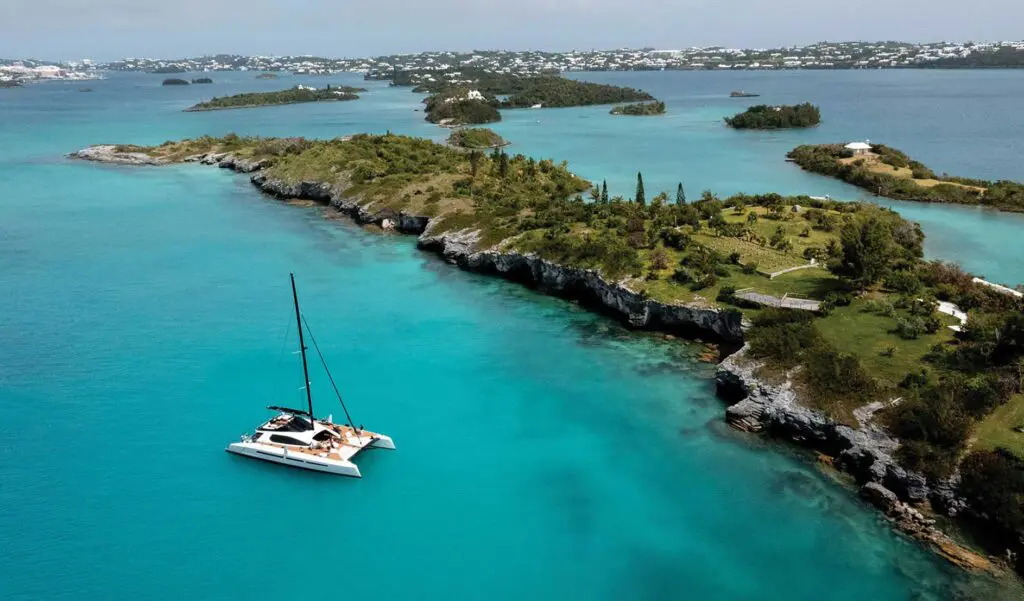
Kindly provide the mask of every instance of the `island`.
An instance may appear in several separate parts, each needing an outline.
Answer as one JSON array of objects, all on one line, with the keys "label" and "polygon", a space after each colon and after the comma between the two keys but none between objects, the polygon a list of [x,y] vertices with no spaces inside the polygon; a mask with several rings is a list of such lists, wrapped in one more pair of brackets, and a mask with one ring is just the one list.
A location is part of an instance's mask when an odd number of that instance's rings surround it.
[{"label": "island", "polygon": [[270,80],[275,80],[279,78],[278,74],[271,72],[264,72],[256,76],[255,79]]},{"label": "island", "polygon": [[492,130],[487,128],[464,128],[453,131],[448,139],[449,144],[457,148],[472,149],[492,149],[507,146],[509,143],[498,134]]},{"label": "island", "polygon": [[820,124],[820,111],[818,107],[807,102],[799,105],[787,106],[780,106],[758,105],[750,107],[745,111],[732,117],[725,118],[726,124],[736,129],[754,129],[763,130],[801,128],[811,127]]},{"label": "island", "polygon": [[1024,212],[1024,184],[1007,180],[991,181],[939,174],[897,149],[881,144],[855,142],[846,144],[805,145],[797,147],[788,154],[788,159],[805,170],[839,179],[878,195],[899,200],[977,205],[1010,212]]},{"label": "island", "polygon": [[442,126],[451,127],[472,124],[484,124],[500,121],[501,117],[498,111],[498,102],[494,97],[486,98],[478,91],[465,88],[452,88],[428,97],[425,101],[426,120]]},{"label": "island", "polygon": [[731,98],[741,98],[758,97],[759,94],[744,92],[746,91],[733,91],[729,94]]},{"label": "island", "polygon": [[652,101],[654,102],[638,103],[616,106],[611,109],[610,114],[615,115],[644,116],[661,115],[665,114],[665,103],[660,101]]},{"label": "island", "polygon": [[272,106],[311,102],[342,101],[355,100],[359,98],[357,92],[365,92],[365,89],[346,86],[328,86],[322,89],[313,88],[300,85],[289,89],[271,92],[261,92],[245,93],[223,97],[215,97],[208,101],[202,102],[186,109],[185,112],[197,112],[217,110],[251,108],[265,106]]},{"label": "island", "polygon": [[203,77],[199,78],[193,78],[191,81],[192,84],[210,84],[214,83],[212,79],[208,77]]},{"label": "island", "polygon": [[992,554],[1024,550],[1017,532],[1024,528],[1024,440],[1013,433],[1024,407],[1020,370],[1024,368],[1024,294],[978,280],[952,264],[924,260],[921,228],[880,205],[765,194],[720,198],[708,190],[689,202],[682,187],[648,197],[640,173],[633,198],[609,197],[606,185],[586,182],[560,163],[504,153],[464,152],[426,140],[393,135],[361,135],[332,140],[247,138],[232,134],[166,143],[159,146],[94,146],[72,155],[79,159],[150,166],[192,161],[248,174],[254,186],[274,198],[307,200],[376,228],[418,235],[418,246],[466,270],[501,276],[618,316],[632,327],[717,340],[724,355],[716,379],[730,425],[776,436],[813,448],[821,461],[848,473],[866,500],[880,507],[893,524],[956,564],[973,570],[998,570],[987,558],[957,544],[927,517],[928,508],[985,527]]},{"label": "island", "polygon": [[[498,109],[557,108],[656,100],[647,93],[633,88],[584,82],[551,75],[521,76],[470,71],[461,72],[459,82],[455,83],[442,79],[421,84],[413,90],[431,94],[426,100],[426,120],[443,125],[481,124],[495,122],[501,119]],[[395,73],[394,85],[415,80],[409,73]]]},{"label": "island", "polygon": [[168,78],[163,80],[162,85],[165,86],[178,86],[189,85],[189,82],[186,80],[178,78]]},{"label": "island", "polygon": [[19,80],[15,79],[4,79],[0,81],[0,89],[20,87],[22,84]]}]

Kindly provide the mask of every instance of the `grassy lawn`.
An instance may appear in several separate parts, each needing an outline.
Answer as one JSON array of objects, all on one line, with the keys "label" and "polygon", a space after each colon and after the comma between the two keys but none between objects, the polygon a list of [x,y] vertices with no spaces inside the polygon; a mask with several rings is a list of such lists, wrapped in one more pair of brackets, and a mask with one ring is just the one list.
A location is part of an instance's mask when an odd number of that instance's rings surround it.
[{"label": "grassy lawn", "polygon": [[[735,251],[739,253],[743,264],[755,263],[761,272],[769,273],[809,263],[803,256],[804,250],[808,248],[824,249],[829,241],[835,238],[835,234],[812,229],[810,222],[788,209],[780,218],[769,218],[770,213],[768,209],[763,207],[747,207],[741,212],[737,212],[733,209],[727,209],[722,213],[727,223],[746,224],[752,232],[765,241],[770,240],[778,228],[782,229],[785,237],[789,239],[793,246],[791,251],[784,253],[762,244],[749,240],[718,236],[707,229],[693,235],[694,240],[727,256]],[[754,224],[747,221],[750,214],[756,214],[759,218]],[[839,217],[838,212],[830,212]]]},{"label": "grassy lawn", "polygon": [[[825,269],[810,269],[793,272],[780,276],[773,280],[759,274],[744,274],[739,266],[728,266],[729,276],[719,278],[716,285],[695,292],[687,285],[677,283],[672,277],[678,261],[678,253],[666,248],[670,256],[670,267],[659,272],[657,280],[644,280],[631,283],[631,287],[637,290],[644,289],[653,299],[665,302],[704,302],[721,305],[715,300],[723,286],[732,286],[738,289],[752,288],[756,291],[780,297],[787,294],[817,299],[822,299],[825,295],[839,287],[840,280]],[[644,263],[649,264],[645,252]],[[744,313],[751,313],[750,309],[744,309]]]},{"label": "grassy lawn", "polygon": [[1024,433],[1015,432],[1013,428],[1024,425],[1024,394],[1016,394],[1006,404],[1000,407],[978,424],[975,433],[974,448],[993,450],[997,448],[1007,449],[1019,458],[1024,459]]},{"label": "grassy lawn", "polygon": [[[825,339],[837,349],[857,356],[870,374],[892,385],[898,384],[907,373],[920,371],[923,358],[934,344],[950,341],[953,337],[953,331],[944,326],[934,335],[925,334],[914,340],[905,340],[891,332],[896,326],[895,318],[867,312],[864,308],[866,301],[858,300],[847,307],[837,307],[831,315],[816,321],[819,330]],[[941,315],[944,325],[952,325],[953,321],[949,316]],[[886,352],[891,347],[896,350],[891,357]]]},{"label": "grassy lawn", "polygon": [[773,249],[759,245],[755,243],[731,237],[720,237],[712,234],[698,233],[693,236],[694,240],[726,256],[734,252],[739,252],[741,262],[745,264],[755,263],[760,271],[767,272],[774,272],[789,268],[806,264],[808,261],[794,251],[788,254],[784,254]]}]

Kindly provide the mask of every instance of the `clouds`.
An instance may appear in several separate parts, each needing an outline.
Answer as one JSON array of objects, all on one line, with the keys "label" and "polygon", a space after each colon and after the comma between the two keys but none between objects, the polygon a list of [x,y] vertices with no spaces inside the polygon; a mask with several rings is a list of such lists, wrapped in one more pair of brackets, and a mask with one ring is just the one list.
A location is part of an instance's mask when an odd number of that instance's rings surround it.
[{"label": "clouds", "polygon": [[1022,35],[1015,25],[1024,19],[1024,3],[1017,0],[974,0],[967,12],[958,0],[862,0],[847,3],[807,0],[515,0],[215,0],[0,0],[0,56],[32,56],[51,58],[146,56],[179,56],[221,52],[350,56],[438,49],[507,48],[567,49],[630,46],[682,47],[695,45],[770,46],[828,40],[871,39],[931,40],[940,39],[1012,39]]}]

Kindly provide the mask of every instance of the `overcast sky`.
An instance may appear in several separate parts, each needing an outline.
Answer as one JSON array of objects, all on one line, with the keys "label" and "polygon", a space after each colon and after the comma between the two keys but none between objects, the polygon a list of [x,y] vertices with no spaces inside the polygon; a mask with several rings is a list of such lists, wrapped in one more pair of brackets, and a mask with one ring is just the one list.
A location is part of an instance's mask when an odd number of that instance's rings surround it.
[{"label": "overcast sky", "polygon": [[169,0],[0,0],[0,57],[58,59],[92,58],[106,60],[129,56],[178,57],[218,53],[261,54],[311,54],[340,57],[451,49],[535,49],[558,50],[651,46],[666,49],[717,44],[735,47],[756,47],[802,44],[825,40],[999,40],[1024,38],[1024,0],[855,0],[846,2],[821,0]]}]

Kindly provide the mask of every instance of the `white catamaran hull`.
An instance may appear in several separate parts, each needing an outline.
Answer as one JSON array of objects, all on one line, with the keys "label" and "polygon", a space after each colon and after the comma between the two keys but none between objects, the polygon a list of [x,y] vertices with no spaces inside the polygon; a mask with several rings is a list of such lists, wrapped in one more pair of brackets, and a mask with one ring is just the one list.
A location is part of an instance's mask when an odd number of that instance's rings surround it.
[{"label": "white catamaran hull", "polygon": [[[328,457],[314,456],[303,452],[291,451],[278,446],[266,445],[253,442],[236,442],[229,445],[226,449],[230,453],[297,468],[343,476],[360,478],[361,474],[357,465],[347,460],[335,460]],[[363,448],[396,449],[391,437],[377,435],[378,437]]]}]

